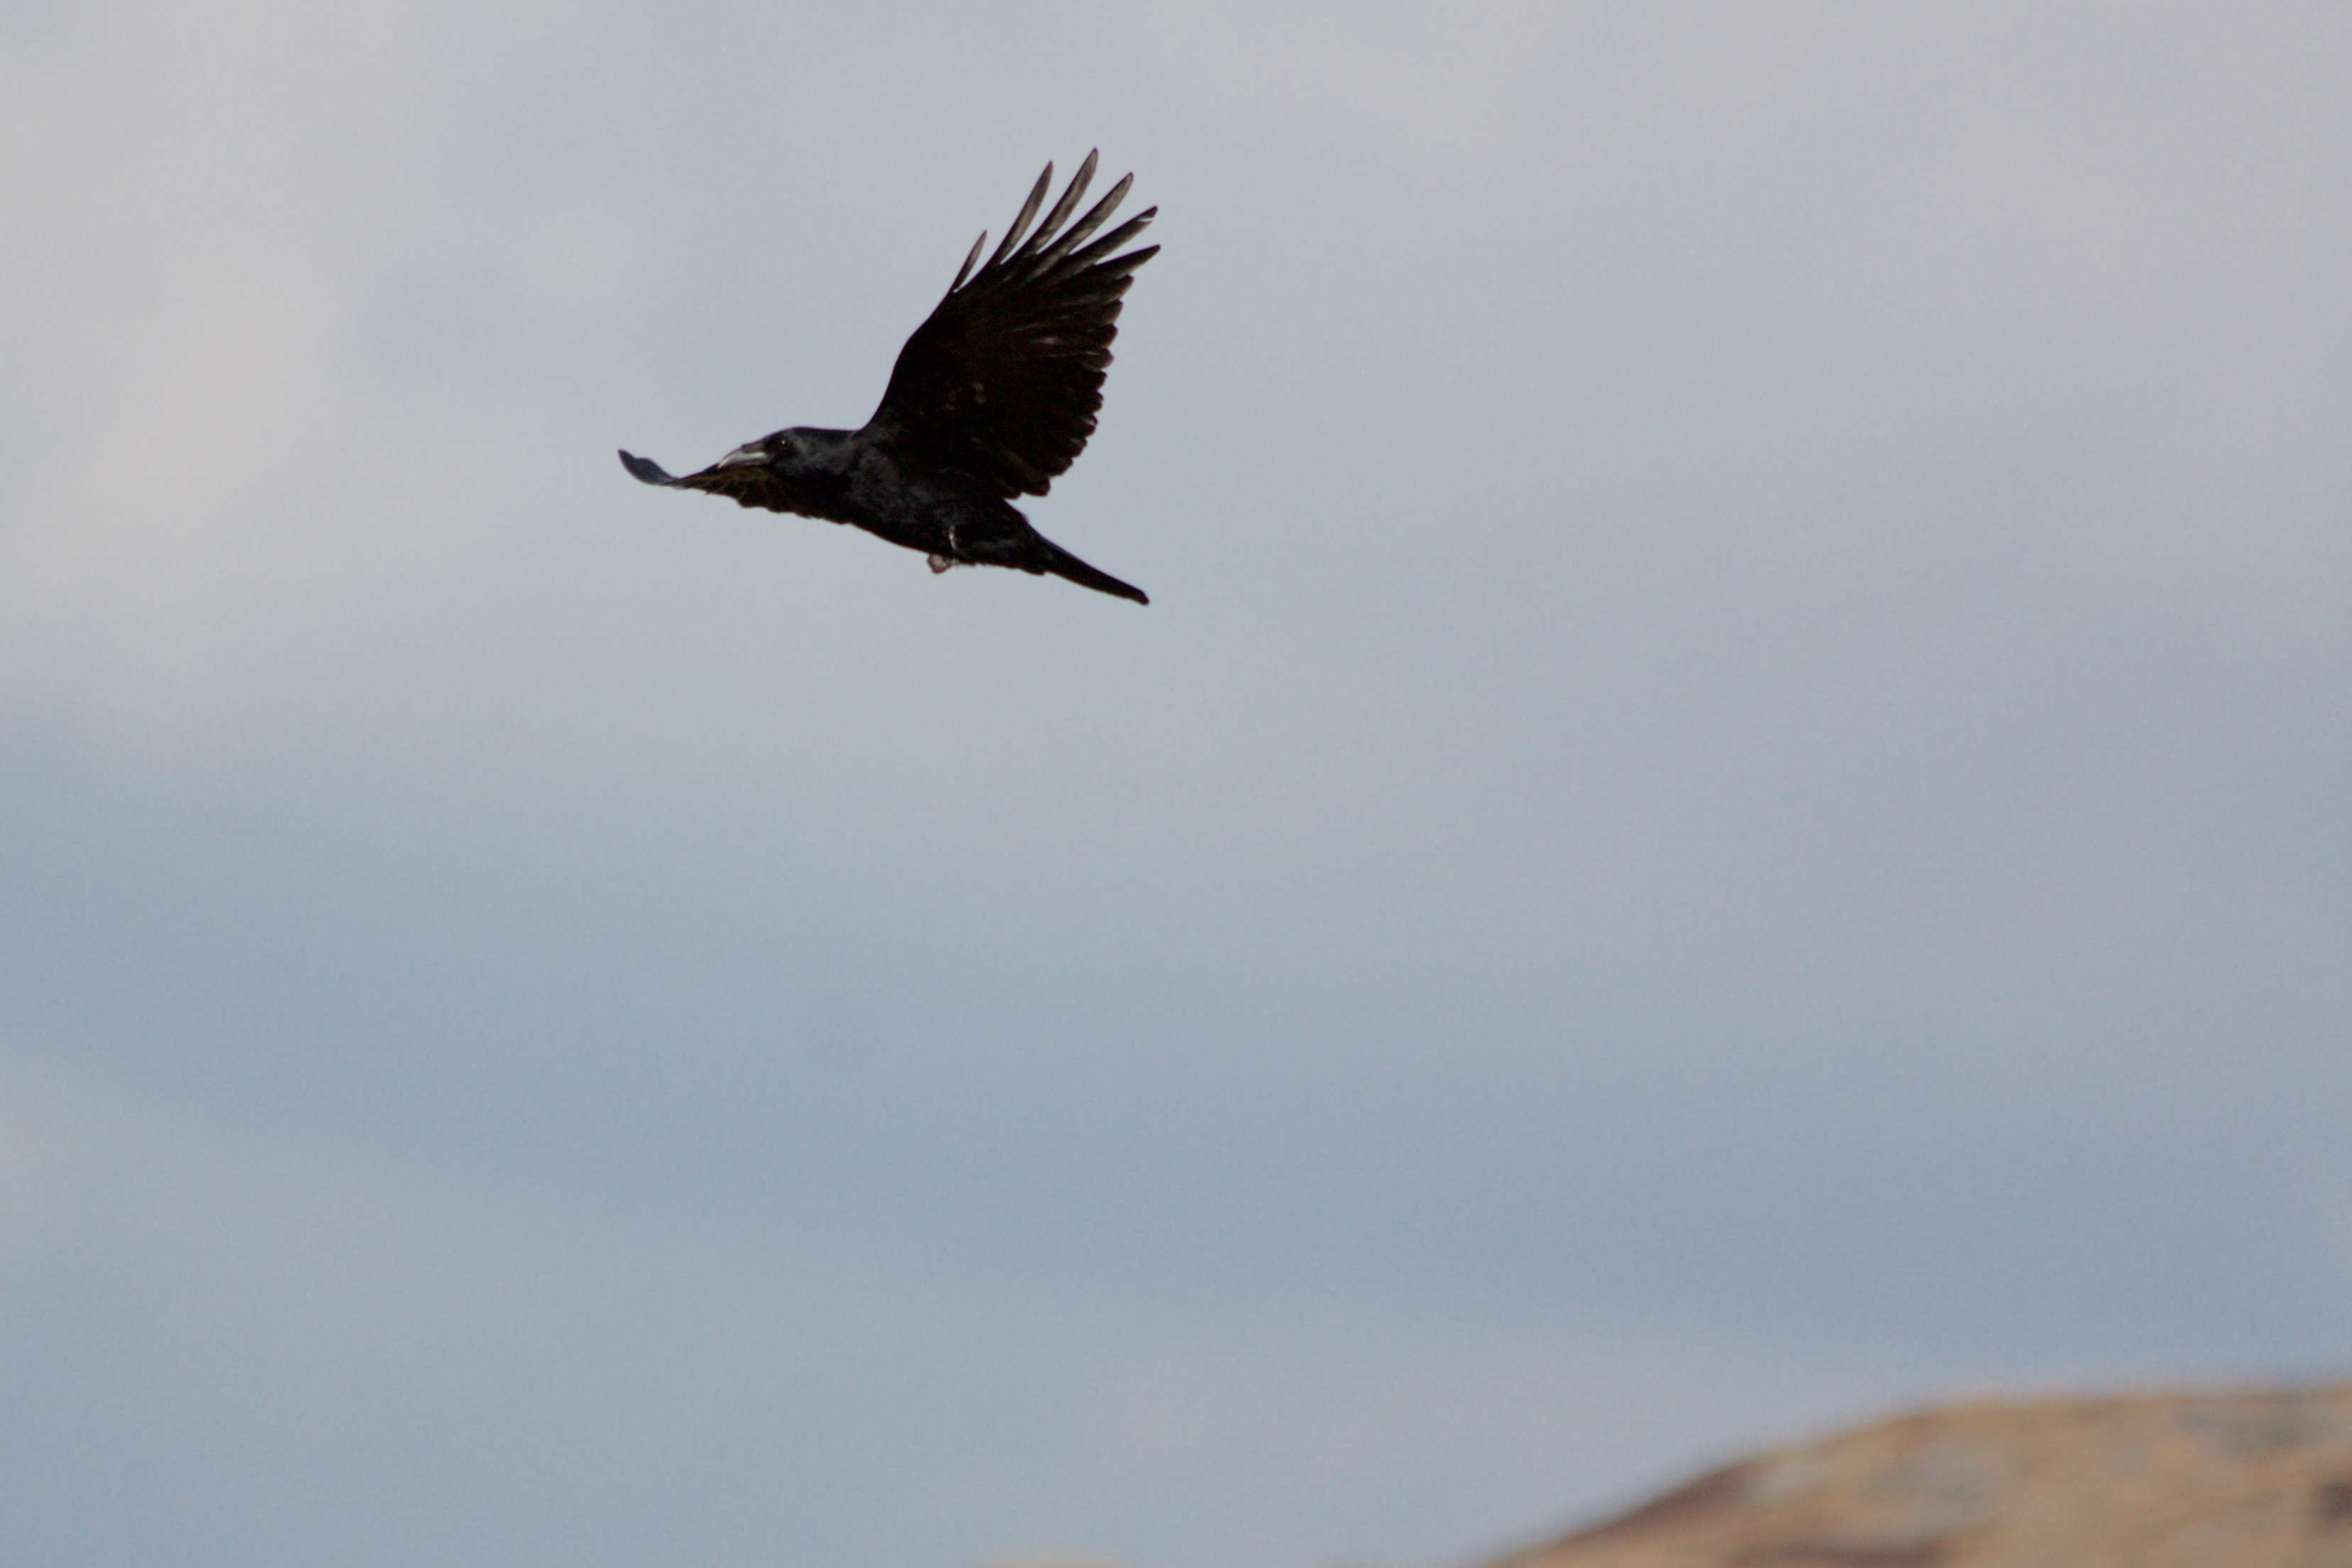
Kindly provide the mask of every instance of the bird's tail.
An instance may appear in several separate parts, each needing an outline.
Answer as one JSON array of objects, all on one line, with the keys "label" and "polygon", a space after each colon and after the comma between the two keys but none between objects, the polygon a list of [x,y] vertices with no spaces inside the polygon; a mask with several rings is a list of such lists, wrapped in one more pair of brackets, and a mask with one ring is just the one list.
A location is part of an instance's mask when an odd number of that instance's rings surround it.
[{"label": "bird's tail", "polygon": [[1024,552],[1024,558],[1018,564],[1033,573],[1051,573],[1088,589],[1149,605],[1149,598],[1142,591],[1095,568],[1039,535],[1033,549]]}]

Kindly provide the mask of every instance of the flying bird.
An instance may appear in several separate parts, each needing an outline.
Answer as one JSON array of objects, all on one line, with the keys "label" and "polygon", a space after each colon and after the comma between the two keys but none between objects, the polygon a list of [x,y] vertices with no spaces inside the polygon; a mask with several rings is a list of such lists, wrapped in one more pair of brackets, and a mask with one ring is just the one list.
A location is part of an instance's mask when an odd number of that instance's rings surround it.
[{"label": "flying bird", "polygon": [[1035,532],[1012,498],[1044,495],[1077,457],[1094,429],[1122,298],[1157,245],[1114,255],[1157,214],[1155,206],[1087,244],[1118,207],[1133,182],[1130,173],[1066,231],[1063,226],[1092,182],[1097,156],[1092,152],[1034,235],[1028,229],[1052,183],[1049,162],[998,247],[975,271],[988,236],[983,231],[945,296],[903,346],[878,408],[861,430],[791,427],[740,446],[703,471],[678,477],[625,450],[618,455],[630,474],[650,485],[701,490],[732,498],[740,505],[854,525],[895,544],[927,554],[934,573],[969,563],[1053,574],[1093,590],[1148,604],[1145,592],[1089,565]]}]

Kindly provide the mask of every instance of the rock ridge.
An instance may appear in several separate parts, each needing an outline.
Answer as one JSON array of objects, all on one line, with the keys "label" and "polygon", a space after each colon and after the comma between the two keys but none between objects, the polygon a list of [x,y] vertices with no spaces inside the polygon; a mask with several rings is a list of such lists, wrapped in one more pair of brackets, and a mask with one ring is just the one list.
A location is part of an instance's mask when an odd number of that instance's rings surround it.
[{"label": "rock ridge", "polygon": [[1487,1568],[2352,1568],[2352,1383],[2329,1385],[2030,1399],[1985,1398],[1916,1411],[1808,1443],[1776,1448],[1703,1474],[1625,1512],[1488,1563]]}]

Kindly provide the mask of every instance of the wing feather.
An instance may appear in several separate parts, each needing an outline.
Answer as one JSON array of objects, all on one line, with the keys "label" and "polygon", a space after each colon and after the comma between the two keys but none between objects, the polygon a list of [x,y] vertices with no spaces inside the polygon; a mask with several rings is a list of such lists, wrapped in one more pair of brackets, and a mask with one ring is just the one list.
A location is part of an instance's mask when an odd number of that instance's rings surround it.
[{"label": "wing feather", "polygon": [[971,270],[985,236],[939,304],[902,349],[887,391],[865,434],[920,466],[944,467],[977,478],[1004,498],[1046,493],[1052,480],[1074,462],[1094,430],[1123,295],[1157,246],[1111,255],[1147,226],[1157,210],[1144,212],[1094,240],[1132,185],[1128,175],[1065,232],[1063,224],[1083,197],[1098,159],[1092,152],[1034,232],[1028,227],[1051,183],[1051,164],[986,265]]},{"label": "wing feather", "polygon": [[[1116,208],[1131,186],[1133,177],[1129,174],[1124,177],[1105,197],[1058,240],[1038,253],[1031,267],[1034,272],[1042,273],[1050,268],[1095,231]],[[1040,235],[1040,243],[1046,236]]]},{"label": "wing feather", "polygon": [[[763,465],[745,464],[716,465],[686,476],[669,476],[641,457],[630,463],[631,472],[647,483],[698,490],[735,500],[740,507],[788,513],[803,511],[802,500],[783,479]],[[661,476],[657,478],[648,478],[646,470]]]},{"label": "wing feather", "polygon": [[1050,187],[1054,166],[1048,162],[1013,224],[1009,226],[997,251],[991,258],[989,265],[994,267],[1019,242]]},{"label": "wing feather", "polygon": [[[1020,254],[1026,254],[1047,243],[1087,189],[1097,169],[1098,152],[1091,150],[1046,220]],[[1129,175],[1114,193],[1114,199],[1132,181]],[[1051,166],[1049,162],[1047,172],[1050,176]]]},{"label": "wing feather", "polygon": [[987,240],[987,231],[982,232],[969,253],[950,287],[950,292],[961,287],[971,273]]}]

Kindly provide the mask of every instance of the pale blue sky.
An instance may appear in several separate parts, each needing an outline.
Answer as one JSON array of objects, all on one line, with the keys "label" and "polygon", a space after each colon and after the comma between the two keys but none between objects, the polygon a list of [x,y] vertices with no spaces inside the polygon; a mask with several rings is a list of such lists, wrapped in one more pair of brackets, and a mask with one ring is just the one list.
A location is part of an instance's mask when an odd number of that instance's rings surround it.
[{"label": "pale blue sky", "polygon": [[[1081,7],[424,6],[30,6],[0,22],[0,1532],[52,1563],[937,1563],[1076,1553],[1150,1568],[1468,1562],[1748,1445],[1906,1401],[1990,1387],[2343,1374],[2352,1355],[2352,20],[2337,6],[1980,5],[1940,19],[1871,6]],[[1049,537],[1153,595],[1148,611],[1014,573],[949,573],[860,534],[635,486],[614,448],[694,465],[781,424],[856,424],[979,230],[1001,231],[1041,164],[1097,147],[1160,209],[1093,447],[1030,516]]]}]

